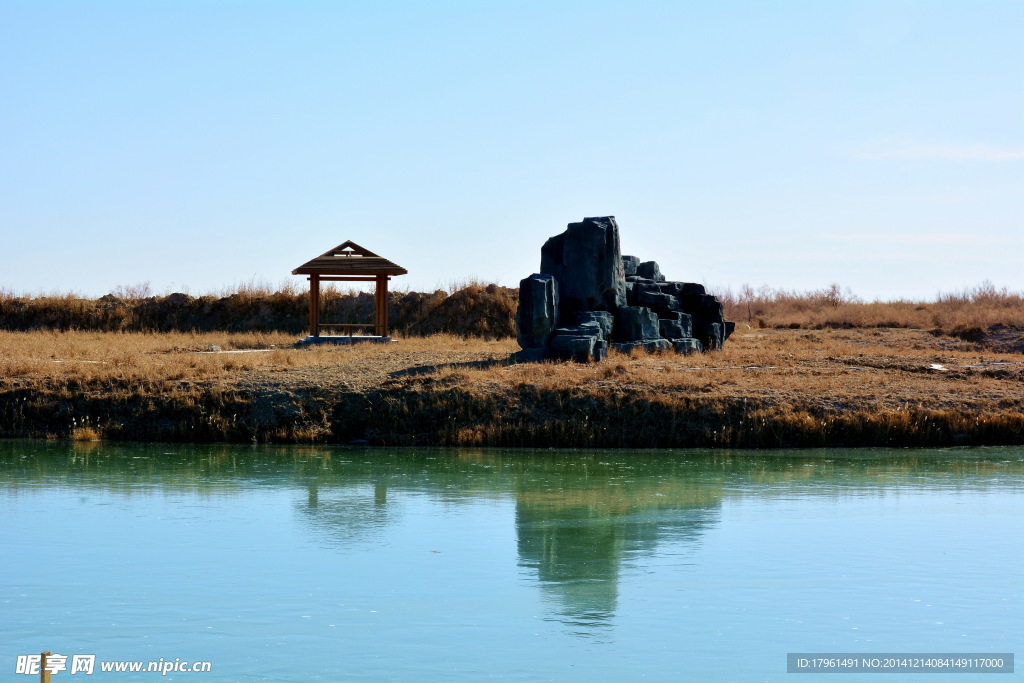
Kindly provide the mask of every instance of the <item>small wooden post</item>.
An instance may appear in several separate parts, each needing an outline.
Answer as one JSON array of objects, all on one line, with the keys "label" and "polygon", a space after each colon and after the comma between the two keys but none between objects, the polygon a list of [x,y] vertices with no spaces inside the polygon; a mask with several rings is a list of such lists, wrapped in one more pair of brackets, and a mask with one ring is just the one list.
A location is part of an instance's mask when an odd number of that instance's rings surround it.
[{"label": "small wooden post", "polygon": [[376,335],[381,335],[381,278],[378,274],[375,278],[374,301],[375,312],[374,333]]},{"label": "small wooden post", "polygon": [[388,333],[388,305],[389,301],[388,290],[388,277],[385,275],[376,275],[376,334],[384,338]]},{"label": "small wooden post", "polygon": [[40,659],[40,683],[51,683],[51,673],[47,670],[48,664],[48,656],[52,654],[51,651],[41,652]]},{"label": "small wooden post", "polygon": [[310,336],[316,337],[320,336],[319,318],[320,306],[320,275],[315,273],[310,275],[310,326],[309,330]]}]

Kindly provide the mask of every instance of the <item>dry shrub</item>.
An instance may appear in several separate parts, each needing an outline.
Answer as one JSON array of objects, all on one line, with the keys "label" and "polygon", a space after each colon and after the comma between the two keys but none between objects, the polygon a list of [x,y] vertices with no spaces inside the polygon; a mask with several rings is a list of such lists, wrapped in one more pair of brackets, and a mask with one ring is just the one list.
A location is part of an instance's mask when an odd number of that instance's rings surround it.
[{"label": "dry shrub", "polygon": [[71,439],[75,441],[95,441],[101,439],[102,437],[99,431],[92,427],[88,426],[81,426],[73,429],[71,433]]},{"label": "dry shrub", "polygon": [[[518,290],[479,282],[468,282],[455,287],[449,294],[439,290],[429,295],[405,295],[411,305],[404,323],[396,324],[396,328],[407,335],[432,335],[440,333],[501,339],[515,336],[515,316],[518,303]],[[398,307],[401,313],[405,301],[400,298]]]},{"label": "dry shrub", "polygon": [[974,329],[986,330],[995,325],[1024,327],[1024,295],[997,288],[987,281],[977,287],[951,294],[941,294],[933,302],[919,302],[903,300],[863,302],[849,290],[834,284],[825,289],[803,293],[762,287],[756,290],[745,285],[738,294],[725,290],[718,294],[724,305],[726,317],[748,328],[802,328],[806,329],[882,327],[924,329],[935,328],[946,331]]},{"label": "dry shrub", "polygon": [[[0,291],[0,329],[22,331],[41,329],[150,332],[253,332],[301,334],[308,329],[308,291],[294,282],[285,282],[276,289],[264,284],[246,283],[220,293],[195,296],[180,292],[153,297],[147,284],[118,288],[97,300],[72,294],[60,295],[17,296],[7,291]],[[389,292],[389,317],[392,330],[407,335],[456,334],[498,339],[515,336],[514,319],[518,290],[472,281],[427,294],[396,290]],[[374,320],[375,303],[373,292],[338,289],[329,285],[322,290],[322,323],[367,323]]]},{"label": "dry shrub", "polygon": [[1005,287],[997,288],[990,282],[986,281],[977,287],[954,293],[940,295],[934,305],[933,323],[936,327],[942,329],[963,329],[974,327],[990,328],[996,325],[1004,325],[1016,327],[1024,327],[1024,293],[1009,292]]}]

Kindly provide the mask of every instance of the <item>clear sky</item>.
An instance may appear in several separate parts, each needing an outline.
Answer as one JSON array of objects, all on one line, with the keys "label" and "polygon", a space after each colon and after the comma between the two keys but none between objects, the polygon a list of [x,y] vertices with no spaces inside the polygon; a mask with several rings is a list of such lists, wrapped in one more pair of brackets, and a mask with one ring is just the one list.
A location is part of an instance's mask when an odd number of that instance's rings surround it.
[{"label": "clear sky", "polygon": [[736,289],[744,284],[802,290],[838,284],[865,298],[929,298],[982,283],[1024,291],[1024,3],[1019,0],[678,0],[272,1],[106,0],[0,0],[0,289],[19,293],[68,292],[99,296],[121,286],[149,282],[155,293],[220,291],[240,283],[281,284],[294,267],[349,239],[409,269],[392,287],[427,290],[472,278],[513,286],[538,268],[543,240],[585,216],[616,215],[624,252],[657,261],[668,278]]}]

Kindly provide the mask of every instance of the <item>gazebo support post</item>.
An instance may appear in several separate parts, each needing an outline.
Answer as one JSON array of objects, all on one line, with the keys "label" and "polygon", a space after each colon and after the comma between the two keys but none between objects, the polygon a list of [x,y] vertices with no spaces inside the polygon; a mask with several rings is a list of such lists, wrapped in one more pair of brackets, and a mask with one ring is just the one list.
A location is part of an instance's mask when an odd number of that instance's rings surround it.
[{"label": "gazebo support post", "polygon": [[309,279],[310,283],[310,314],[309,318],[310,322],[309,334],[313,337],[320,337],[319,315],[320,309],[320,275],[315,273],[310,275]]},{"label": "gazebo support post", "polygon": [[376,334],[382,337],[386,337],[388,333],[388,305],[389,301],[388,290],[388,277],[385,275],[376,275],[375,297],[376,317]]}]

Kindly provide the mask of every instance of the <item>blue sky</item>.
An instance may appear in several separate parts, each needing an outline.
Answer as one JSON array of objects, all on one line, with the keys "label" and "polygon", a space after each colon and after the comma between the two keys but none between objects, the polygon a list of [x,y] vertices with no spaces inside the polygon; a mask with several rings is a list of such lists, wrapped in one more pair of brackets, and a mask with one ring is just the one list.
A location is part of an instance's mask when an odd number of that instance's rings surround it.
[{"label": "blue sky", "polygon": [[221,291],[239,283],[281,284],[297,265],[349,239],[408,268],[392,286],[424,291],[472,278],[513,286],[538,268],[542,241],[585,216],[616,215],[625,252],[658,261],[669,278],[737,289],[743,284],[802,290],[838,284],[865,298],[929,298],[982,283],[1024,291],[1024,5],[1017,0],[909,1],[894,0],[650,1],[223,1],[69,2],[0,0],[0,289],[18,293],[67,292],[98,295],[147,281],[156,293]]}]

